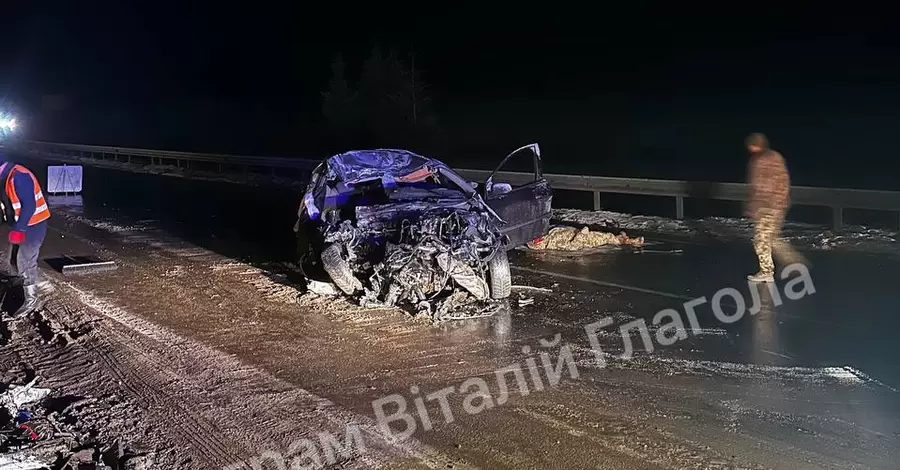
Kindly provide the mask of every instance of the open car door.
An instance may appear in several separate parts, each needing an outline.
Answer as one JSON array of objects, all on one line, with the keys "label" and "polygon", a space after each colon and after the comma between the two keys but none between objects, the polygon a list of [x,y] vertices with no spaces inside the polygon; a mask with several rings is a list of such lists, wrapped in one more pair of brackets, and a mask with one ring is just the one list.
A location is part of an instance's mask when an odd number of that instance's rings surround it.
[{"label": "open car door", "polygon": [[[484,183],[484,200],[505,222],[500,230],[509,237],[510,242],[507,248],[511,249],[528,243],[545,235],[549,229],[551,213],[552,191],[549,184],[543,176],[539,145],[535,143],[517,149],[505,157]],[[529,170],[512,172],[507,170],[523,167]]]}]

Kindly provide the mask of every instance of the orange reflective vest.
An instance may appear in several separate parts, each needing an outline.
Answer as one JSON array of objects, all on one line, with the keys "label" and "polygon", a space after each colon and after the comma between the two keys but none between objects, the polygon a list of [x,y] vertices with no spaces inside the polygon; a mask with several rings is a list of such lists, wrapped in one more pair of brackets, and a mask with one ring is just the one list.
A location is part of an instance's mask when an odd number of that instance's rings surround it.
[{"label": "orange reflective vest", "polygon": [[[14,165],[7,176],[5,183],[5,190],[13,209],[15,220],[18,221],[21,210],[21,201],[20,197],[33,197],[35,202],[35,210],[27,225],[32,226],[46,220],[50,217],[50,212],[38,181],[34,174],[22,165]],[[13,177],[16,172],[24,173],[30,176],[34,185],[34,194],[26,196],[17,194],[13,181]],[[0,175],[6,170],[8,163],[3,163],[0,167]]]}]

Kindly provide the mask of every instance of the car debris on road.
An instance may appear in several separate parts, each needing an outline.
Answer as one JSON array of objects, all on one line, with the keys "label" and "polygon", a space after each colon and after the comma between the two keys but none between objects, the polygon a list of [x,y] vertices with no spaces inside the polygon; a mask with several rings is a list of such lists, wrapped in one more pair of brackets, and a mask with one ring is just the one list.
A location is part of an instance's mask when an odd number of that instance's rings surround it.
[{"label": "car debris on road", "polygon": [[23,386],[12,383],[5,385],[6,391],[0,394],[0,470],[44,470],[55,469],[66,470],[134,468],[139,461],[138,454],[122,446],[120,441],[105,445],[72,429],[72,422],[76,419],[70,412],[77,406],[92,402],[89,398],[69,396],[52,396],[54,390],[35,386],[42,377],[36,376]]},{"label": "car debris on road", "polygon": [[22,386],[11,384],[7,387],[6,391],[0,394],[0,405],[6,409],[10,416],[16,416],[23,405],[40,401],[50,393],[51,389],[34,387],[40,377],[36,377],[30,382]]},{"label": "car debris on road", "polygon": [[406,306],[437,321],[493,314],[497,303],[510,297],[511,277],[507,251],[543,235],[549,225],[551,192],[539,169],[539,148],[534,145],[522,147],[502,161],[529,149],[536,167],[535,182],[517,187],[488,179],[481,190],[441,162],[405,150],[383,149],[352,151],[332,156],[315,169],[302,201],[294,229],[297,234],[301,267],[315,292],[326,292],[320,282],[329,280],[342,292],[367,307]]},{"label": "car debris on road", "polygon": [[518,304],[521,307],[531,305],[533,305],[535,301],[536,300],[532,297],[528,297],[520,293],[519,295]]}]

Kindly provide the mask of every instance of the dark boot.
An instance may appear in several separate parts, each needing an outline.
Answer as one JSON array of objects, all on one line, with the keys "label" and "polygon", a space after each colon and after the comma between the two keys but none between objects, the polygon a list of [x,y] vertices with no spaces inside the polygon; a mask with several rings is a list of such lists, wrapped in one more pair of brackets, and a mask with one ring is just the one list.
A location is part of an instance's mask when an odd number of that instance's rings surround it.
[{"label": "dark boot", "polygon": [[39,297],[37,285],[32,284],[24,286],[25,299],[21,307],[15,311],[12,315],[15,318],[23,317],[41,308],[42,306],[42,302]]}]

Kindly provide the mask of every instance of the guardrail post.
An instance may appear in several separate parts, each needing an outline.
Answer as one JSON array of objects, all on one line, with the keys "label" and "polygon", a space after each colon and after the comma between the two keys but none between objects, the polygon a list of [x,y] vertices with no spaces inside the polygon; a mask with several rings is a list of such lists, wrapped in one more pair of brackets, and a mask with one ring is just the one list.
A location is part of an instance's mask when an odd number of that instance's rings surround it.
[{"label": "guardrail post", "polygon": [[839,206],[833,207],[833,223],[835,231],[841,231],[843,227],[843,208]]},{"label": "guardrail post", "polygon": [[676,196],[676,219],[681,220],[684,218],[684,198],[681,196]]},{"label": "guardrail post", "polygon": [[594,211],[598,211],[601,210],[601,193],[598,191],[594,191],[593,194],[593,205]]}]

